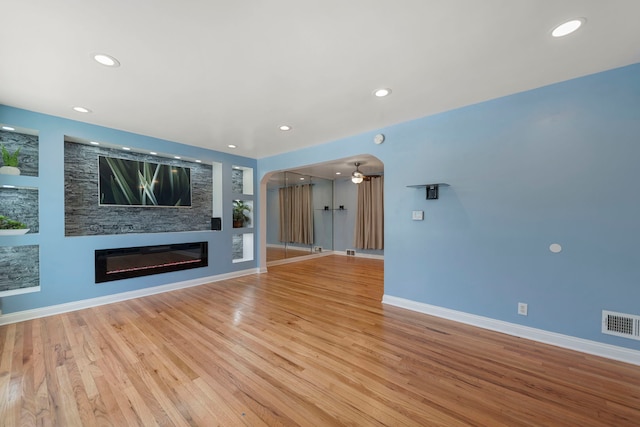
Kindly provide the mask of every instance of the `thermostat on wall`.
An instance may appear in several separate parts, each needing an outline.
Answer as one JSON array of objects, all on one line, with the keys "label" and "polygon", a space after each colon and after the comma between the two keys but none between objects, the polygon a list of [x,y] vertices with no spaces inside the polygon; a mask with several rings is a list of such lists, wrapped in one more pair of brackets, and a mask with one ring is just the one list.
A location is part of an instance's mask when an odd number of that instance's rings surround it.
[{"label": "thermostat on wall", "polygon": [[417,221],[423,220],[424,218],[424,212],[422,211],[413,211],[412,214],[412,220]]}]

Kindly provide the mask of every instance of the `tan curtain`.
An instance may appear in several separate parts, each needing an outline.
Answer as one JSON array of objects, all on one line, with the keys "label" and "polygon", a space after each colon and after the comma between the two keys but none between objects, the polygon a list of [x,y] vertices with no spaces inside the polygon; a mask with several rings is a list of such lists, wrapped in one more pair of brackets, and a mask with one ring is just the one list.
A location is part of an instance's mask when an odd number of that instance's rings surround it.
[{"label": "tan curtain", "polygon": [[383,236],[384,232],[383,193],[383,177],[373,177],[358,184],[358,193],[354,242],[355,248],[362,249],[383,249],[384,245]]},{"label": "tan curtain", "polygon": [[313,244],[313,217],[312,194],[312,188],[310,184],[294,186],[279,189],[279,205],[280,209],[279,226],[279,241],[287,243],[296,243],[308,245]]}]

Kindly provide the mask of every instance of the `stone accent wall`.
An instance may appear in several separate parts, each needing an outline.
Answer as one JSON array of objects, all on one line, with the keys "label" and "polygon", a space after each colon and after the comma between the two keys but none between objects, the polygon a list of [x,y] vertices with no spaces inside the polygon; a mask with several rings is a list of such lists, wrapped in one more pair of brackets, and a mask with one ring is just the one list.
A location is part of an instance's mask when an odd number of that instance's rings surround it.
[{"label": "stone accent wall", "polygon": [[[70,142],[65,142],[65,236],[78,236],[135,233],[172,232],[206,230],[210,230],[212,207],[212,165],[194,163],[113,149]],[[99,192],[98,155],[187,167],[191,169],[192,207],[147,207],[99,206]]]},{"label": "stone accent wall", "polygon": [[232,183],[232,192],[235,194],[242,194],[243,192],[243,171],[238,169],[232,169],[232,177],[231,175]]},{"label": "stone accent wall", "polygon": [[19,221],[25,224],[30,229],[29,233],[39,233],[38,200],[38,189],[12,188],[0,188],[0,215],[3,215],[13,220]]},{"label": "stone accent wall", "polygon": [[21,171],[21,175],[28,176],[38,176],[38,170],[39,154],[38,156],[39,141],[38,136],[22,134],[16,132],[0,130],[0,145],[4,145],[8,151],[12,153],[20,147],[20,152],[18,158],[18,167]]},{"label": "stone accent wall", "polygon": [[243,235],[241,234],[234,234],[232,237],[232,259],[234,260],[243,258]]},{"label": "stone accent wall", "polygon": [[0,270],[0,292],[39,286],[39,248],[36,244],[26,246],[0,247],[0,264],[2,267]]}]

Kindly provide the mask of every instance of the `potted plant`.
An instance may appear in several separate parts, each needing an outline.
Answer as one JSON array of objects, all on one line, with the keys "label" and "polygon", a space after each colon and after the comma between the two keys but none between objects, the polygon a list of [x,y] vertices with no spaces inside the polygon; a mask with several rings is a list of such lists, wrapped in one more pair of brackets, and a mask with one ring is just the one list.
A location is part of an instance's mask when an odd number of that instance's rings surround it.
[{"label": "potted plant", "polygon": [[2,153],[3,165],[0,169],[0,173],[4,174],[13,175],[20,175],[20,169],[18,169],[18,156],[20,151],[19,147],[12,155],[3,144],[1,148]]},{"label": "potted plant", "polygon": [[251,211],[251,206],[240,200],[233,200],[233,228],[241,228],[245,226],[245,224],[249,224],[251,219],[246,213]]},{"label": "potted plant", "polygon": [[26,234],[29,230],[25,224],[18,221],[13,220],[5,216],[0,215],[0,235],[17,235]]}]

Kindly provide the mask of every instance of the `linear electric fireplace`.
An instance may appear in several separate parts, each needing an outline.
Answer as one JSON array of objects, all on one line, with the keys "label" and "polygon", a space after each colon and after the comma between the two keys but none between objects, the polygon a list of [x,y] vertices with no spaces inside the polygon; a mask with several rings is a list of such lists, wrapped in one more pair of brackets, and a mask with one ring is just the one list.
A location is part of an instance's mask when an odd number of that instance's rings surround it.
[{"label": "linear electric fireplace", "polygon": [[122,248],[95,250],[95,282],[100,283],[128,278],[143,276],[208,266],[208,242],[189,243]]}]

